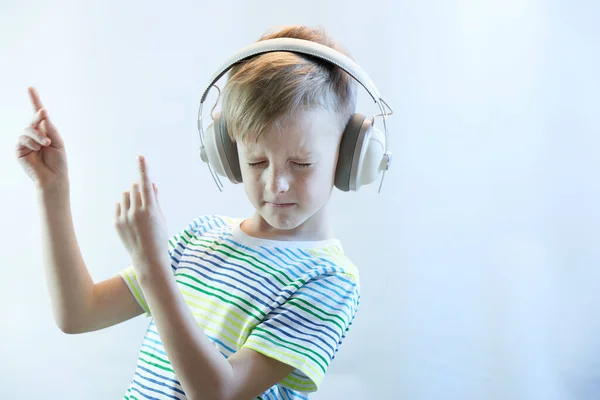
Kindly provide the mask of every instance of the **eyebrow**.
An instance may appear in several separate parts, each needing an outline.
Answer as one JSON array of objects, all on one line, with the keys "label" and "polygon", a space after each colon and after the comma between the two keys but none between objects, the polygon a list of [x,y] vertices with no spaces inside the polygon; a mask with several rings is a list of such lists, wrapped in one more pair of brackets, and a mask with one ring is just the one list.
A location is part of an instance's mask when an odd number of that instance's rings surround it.
[{"label": "eyebrow", "polygon": [[[308,159],[317,156],[317,152],[311,151],[304,149],[301,148],[297,149],[289,155],[292,158]],[[259,157],[263,154],[261,149],[251,149],[253,150],[246,151],[246,156],[252,158]]]},{"label": "eyebrow", "polygon": [[303,151],[302,149],[298,149],[298,150],[292,153],[291,155],[292,157],[303,158],[310,158],[316,155],[314,152],[308,151]]}]

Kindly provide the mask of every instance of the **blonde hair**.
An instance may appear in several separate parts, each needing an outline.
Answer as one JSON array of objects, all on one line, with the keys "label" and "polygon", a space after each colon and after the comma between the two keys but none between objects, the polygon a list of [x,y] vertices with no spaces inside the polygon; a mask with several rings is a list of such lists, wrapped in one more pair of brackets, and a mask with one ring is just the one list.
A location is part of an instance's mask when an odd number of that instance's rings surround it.
[{"label": "blonde hair", "polygon": [[[294,111],[303,110],[325,109],[340,118],[340,133],[354,112],[356,105],[356,81],[339,67],[313,57],[289,52],[273,52],[263,54],[241,62],[230,69],[228,79],[223,89],[222,114],[226,119],[228,132],[233,141],[242,141],[257,140],[268,129],[281,118],[293,115]],[[304,26],[286,26],[271,33],[267,32],[260,37],[258,41],[275,38],[295,38],[308,40],[325,45],[351,57],[340,44],[331,39],[323,28],[312,28]]]}]

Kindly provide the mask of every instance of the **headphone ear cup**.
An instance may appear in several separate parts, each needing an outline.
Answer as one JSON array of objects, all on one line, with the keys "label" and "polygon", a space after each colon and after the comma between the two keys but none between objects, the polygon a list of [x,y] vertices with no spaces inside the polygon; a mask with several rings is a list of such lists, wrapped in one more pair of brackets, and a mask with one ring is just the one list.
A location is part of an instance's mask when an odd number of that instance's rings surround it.
[{"label": "headphone ear cup", "polygon": [[[339,190],[346,191],[356,191],[367,181],[372,179],[373,171],[377,171],[378,167],[373,167],[373,158],[376,158],[377,146],[370,149],[371,138],[373,128],[371,119],[361,114],[356,113],[350,119],[345,129],[341,140],[336,170],[335,185]],[[364,164],[366,160],[368,165]]]},{"label": "headphone ear cup", "polygon": [[362,160],[359,162],[360,168],[358,172],[358,184],[357,189],[362,186],[373,183],[378,177],[383,169],[382,164],[386,146],[384,133],[372,125],[370,132],[369,138],[367,139],[366,148],[362,155]]},{"label": "headphone ear cup", "polygon": [[223,177],[227,177],[233,184],[241,183],[242,179],[237,149],[236,145],[228,135],[225,118],[221,116],[221,113],[217,113],[212,123],[208,127],[205,134],[205,145],[204,154],[202,154],[202,160],[210,164],[210,165],[217,174]]}]

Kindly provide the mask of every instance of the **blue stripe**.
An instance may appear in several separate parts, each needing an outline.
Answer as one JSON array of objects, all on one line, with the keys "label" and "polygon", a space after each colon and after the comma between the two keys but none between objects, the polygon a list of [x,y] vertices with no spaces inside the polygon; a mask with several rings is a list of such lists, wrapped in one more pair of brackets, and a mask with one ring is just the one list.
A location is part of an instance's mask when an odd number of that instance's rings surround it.
[{"label": "blue stripe", "polygon": [[[290,263],[286,262],[279,257],[278,255],[273,253],[270,248],[264,247],[260,247],[261,250],[267,253],[271,256],[280,261],[280,263],[275,263],[281,268],[283,268],[295,278],[298,279],[300,276],[295,272],[291,269],[291,267]],[[265,253],[260,253],[263,257],[268,258],[263,254]],[[281,264],[285,265],[285,267],[281,267]],[[270,259],[272,263],[273,261],[272,260]]]},{"label": "blue stripe", "polygon": [[[194,236],[192,237],[202,237],[204,233],[207,233],[207,228],[203,225],[198,224],[198,221],[194,221],[193,224],[194,230],[193,228]],[[189,240],[193,239],[191,238],[187,239]]]},{"label": "blue stripe", "polygon": [[[252,264],[252,269],[249,268],[237,263],[237,262],[226,260],[215,254],[208,252],[209,249],[215,251],[217,250],[213,245],[221,247],[221,243],[215,241],[207,248],[199,247],[195,246],[189,250],[192,253],[201,253],[211,257],[215,258],[221,262],[232,266],[241,268],[245,271],[252,275],[257,276],[262,280],[266,281],[278,292],[281,288],[280,284],[275,284],[270,278],[271,275],[266,275],[266,276],[261,273],[257,274],[256,268]],[[250,264],[250,261],[245,259],[243,260]],[[235,244],[235,242],[229,241],[231,242]],[[266,286],[265,289],[270,290],[266,288]]]},{"label": "blue stripe", "polygon": [[[176,274],[179,270],[230,294],[238,293],[258,307],[267,315],[261,325],[277,337],[292,343],[292,350],[296,346],[307,347],[330,360],[335,359],[340,346],[355,318],[360,300],[358,281],[337,263],[346,259],[343,254],[329,255],[324,251],[315,256],[300,248],[247,246],[235,240],[230,230],[236,220],[224,219],[220,216],[201,216],[191,221],[186,229],[173,238],[169,246],[171,265],[180,283],[186,280]],[[138,365],[129,390],[149,399],[159,397],[178,399],[172,395],[185,396],[183,389],[172,372],[163,375],[146,368],[143,361],[138,360]],[[155,321],[151,320],[141,347],[146,351],[161,357],[168,362],[168,357],[156,328]],[[261,395],[263,400],[308,400],[307,393],[292,390],[277,384],[268,389]],[[291,296],[316,307],[310,311],[329,319],[329,314],[339,316],[344,320],[341,329],[334,324],[314,317],[295,305],[286,302]],[[226,359],[236,352],[237,343],[231,347],[222,342],[225,337],[221,332],[213,337],[205,334]],[[226,255],[231,252],[224,246],[231,246],[241,256],[238,260]],[[306,382],[307,377],[295,370],[292,375]],[[243,326],[251,321],[243,315]],[[165,391],[148,387],[149,383]],[[193,288],[200,286],[191,281]],[[227,309],[237,307],[227,305]],[[202,247],[197,245],[200,240]]]},{"label": "blue stripe", "polygon": [[[268,265],[275,271],[280,272],[288,272],[296,277],[297,277],[294,272],[290,270],[287,264],[283,265],[273,259],[269,257],[265,254],[242,244],[228,237],[232,237],[231,233],[225,232],[221,235],[222,240],[229,242],[239,248],[259,256],[262,259],[266,260]],[[273,268],[274,264],[277,268]]]},{"label": "blue stripe", "polygon": [[[147,391],[158,393],[169,398],[180,400],[176,397],[172,395],[157,389],[151,388],[142,384],[134,378],[132,382]],[[152,397],[142,392],[138,389],[132,386],[132,390],[135,390],[145,397],[151,399],[155,399],[160,400],[160,399]]]},{"label": "blue stripe", "polygon": [[[210,237],[215,245],[221,245],[221,242],[228,242],[236,247],[236,251],[244,250],[239,255],[246,255],[246,257],[256,260],[263,265],[262,266],[268,268],[271,273],[276,273],[280,274],[282,278],[289,279],[289,277],[285,277],[285,272],[290,272],[286,266],[283,266],[264,254],[246,246],[230,238],[232,236],[230,232],[223,232],[213,236],[206,235],[207,240]],[[245,253],[253,253],[259,257],[254,257],[249,254],[243,254]],[[225,243],[222,244],[224,247]],[[251,262],[246,260],[247,262]]]},{"label": "blue stripe", "polygon": [[[358,288],[345,288],[344,292],[342,293],[322,283],[321,279],[317,279],[310,282],[311,284],[307,289],[312,291],[316,291],[322,294],[326,297],[330,298],[335,302],[339,304],[347,305],[348,301],[355,302],[357,294],[357,290],[352,290]],[[314,285],[324,289],[324,291],[320,291],[312,287],[310,287]],[[329,293],[334,293],[341,301],[333,300],[333,295]]]},{"label": "blue stripe", "polygon": [[[349,317],[349,310],[344,309],[335,307],[331,304],[323,301],[319,298],[313,296],[303,292],[311,288],[302,287],[300,291],[299,289],[293,296],[298,298],[305,297],[313,300],[325,306],[330,310],[338,312],[343,313],[346,319],[350,318]],[[334,301],[331,299],[327,299],[334,303],[344,306],[349,309],[351,307],[346,304]],[[324,294],[316,290],[311,289],[322,296],[326,297]]]},{"label": "blue stripe", "polygon": [[[310,348],[314,346],[322,350],[325,354],[330,355],[334,353],[334,348],[329,344],[323,341],[323,339],[319,338],[315,335],[305,333],[296,329],[291,326],[284,326],[288,329],[297,332],[306,336],[312,336],[324,342],[327,347],[329,347],[329,351],[317,344],[305,338],[293,335],[288,331],[281,329],[274,324],[270,321],[267,321],[260,326],[262,327],[266,326],[272,329],[280,332],[289,338],[293,339],[294,342],[300,341],[304,343],[308,343]],[[293,343],[297,345],[299,343]]]},{"label": "blue stripe", "polygon": [[[201,272],[197,269],[195,269],[188,267],[183,267],[179,266],[178,270],[189,270],[196,273],[204,278],[209,282],[217,282],[243,293],[258,302],[264,306],[268,307],[268,304],[254,295],[247,291],[237,286],[227,282],[205,274]],[[191,264],[199,265],[200,264],[189,262]],[[213,289],[210,284],[207,288]],[[218,264],[210,262],[216,266],[218,266]],[[238,282],[243,283],[242,281],[237,280]],[[248,287],[245,283],[244,286]]]},{"label": "blue stripe", "polygon": [[335,266],[337,265],[330,260],[326,258],[322,257],[316,257],[305,252],[304,249],[299,248],[296,250],[303,254],[306,258],[314,262],[315,258],[320,261],[331,266]]},{"label": "blue stripe", "polygon": [[[138,372],[135,372],[134,376],[135,375],[139,376],[139,377],[156,385],[158,385],[166,388],[171,390],[171,391],[179,393],[183,395],[185,395],[185,393],[181,390],[172,386],[168,385],[165,383],[142,375]],[[166,378],[160,377],[164,379]]]},{"label": "blue stripe", "polygon": [[[260,280],[255,277],[261,277],[261,276],[236,263],[228,261],[216,255],[214,255],[203,250],[199,250],[198,252],[204,255],[205,257],[195,254],[190,254],[189,257],[204,261],[218,268],[212,268],[197,262],[188,261],[187,257],[185,262],[197,266],[208,272],[223,276],[244,284],[248,286],[246,283],[230,275],[219,272],[221,270],[231,271],[232,272],[258,284],[270,293],[266,294],[261,291],[256,290],[271,301],[275,301],[275,298],[270,295],[277,295],[277,293],[281,291],[281,287],[277,287],[274,283],[267,279],[262,279],[268,281],[275,290],[267,288]],[[220,262],[211,261],[206,257],[216,258]],[[241,272],[240,269],[248,272],[248,274]],[[233,268],[227,265],[234,266],[238,268]],[[193,272],[195,270],[189,267]]]},{"label": "blue stripe", "polygon": [[343,300],[354,300],[354,296],[347,293],[351,293],[351,291],[346,288],[344,291],[346,294],[342,293],[326,285],[325,285],[318,280],[314,280],[313,282],[314,284],[334,293],[340,298]]},{"label": "blue stripe", "polygon": [[[329,337],[333,340],[337,342],[339,334],[329,326],[313,321],[307,319],[295,311],[290,309],[278,309],[272,311],[271,315],[276,315],[284,317],[294,322],[298,326],[305,326],[302,323],[292,318],[289,314],[295,315],[298,319],[303,320],[306,324],[317,327],[327,330],[331,331],[336,337],[332,336],[326,332],[322,331],[321,332]],[[315,327],[314,331],[319,331]]]},{"label": "blue stripe", "polygon": [[[148,336],[145,337],[149,340],[149,341],[154,342],[154,343],[159,345],[164,348],[163,343],[160,341],[155,340],[151,338]],[[152,333],[154,333],[153,331]]]},{"label": "blue stripe", "polygon": [[180,382],[179,381],[175,379],[169,378],[161,374],[159,374],[147,368],[142,365],[139,365],[138,368],[139,369],[152,375],[160,378],[177,385],[177,386],[181,386]]},{"label": "blue stripe", "polygon": [[232,353],[234,353],[237,351],[229,347],[219,340],[213,337],[208,335],[205,333],[206,336],[211,340],[216,343],[217,343],[223,347],[227,350]]},{"label": "blue stripe", "polygon": [[154,347],[147,344],[148,343],[143,343],[141,347],[144,348],[150,349],[152,354],[152,352],[156,352],[166,357],[168,357],[166,353],[166,352]]},{"label": "blue stripe", "polygon": [[215,230],[215,229],[211,223],[211,219],[206,218],[208,219],[205,222],[206,226],[207,224],[210,229],[211,230]]},{"label": "blue stripe", "polygon": [[297,399],[300,400],[309,400],[309,398],[308,397],[301,394],[301,392],[295,391],[283,386],[281,387],[281,391],[285,392],[289,397],[295,400]]},{"label": "blue stripe", "polygon": [[[130,392],[132,392],[134,391],[138,393],[142,396],[147,399],[154,400],[161,400],[155,397],[150,396],[144,393],[137,388],[132,386],[130,389]],[[133,382],[132,383],[133,385]]]},{"label": "blue stripe", "polygon": [[[334,273],[330,273],[326,275],[324,274],[319,276],[320,279],[327,279],[328,284],[332,286],[336,287],[346,292],[348,291],[348,287],[345,287],[333,282],[332,280],[338,280],[345,283],[345,284],[349,286],[354,290],[355,290],[359,287],[358,286],[355,281],[354,281],[344,278],[338,274]],[[327,278],[331,278],[331,280],[329,279]]]},{"label": "blue stripe", "polygon": [[[304,269],[300,269],[301,274],[302,273],[306,273],[308,271],[314,270],[314,266],[312,266],[308,263],[307,263],[305,259],[301,259],[297,257],[294,257],[297,259],[294,259],[287,253],[292,251],[288,249],[282,249],[278,247],[273,249],[293,263],[291,264],[297,267],[295,268],[298,268],[298,263],[300,263],[306,268]],[[295,256],[294,252],[292,255]],[[288,251],[283,251],[286,250]]]}]

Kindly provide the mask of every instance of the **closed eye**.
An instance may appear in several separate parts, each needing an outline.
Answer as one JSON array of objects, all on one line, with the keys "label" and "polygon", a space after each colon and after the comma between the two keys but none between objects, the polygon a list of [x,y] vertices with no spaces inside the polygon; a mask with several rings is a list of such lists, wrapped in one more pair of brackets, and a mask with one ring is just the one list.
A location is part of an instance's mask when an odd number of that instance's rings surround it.
[{"label": "closed eye", "polygon": [[300,168],[307,168],[313,165],[312,163],[303,163],[293,162],[294,165]]},{"label": "closed eye", "polygon": [[261,162],[248,163],[248,166],[252,168],[255,168],[260,166],[265,163],[267,162],[265,161],[259,161]]}]

